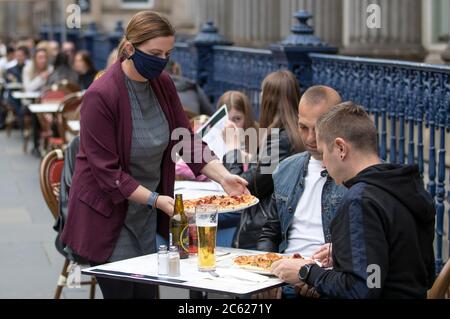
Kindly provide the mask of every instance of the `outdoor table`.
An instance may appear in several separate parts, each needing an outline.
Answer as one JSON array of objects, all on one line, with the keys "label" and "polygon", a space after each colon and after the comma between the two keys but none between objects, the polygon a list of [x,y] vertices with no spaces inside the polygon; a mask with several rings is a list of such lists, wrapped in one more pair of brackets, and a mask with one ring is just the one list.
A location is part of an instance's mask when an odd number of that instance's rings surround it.
[{"label": "outdoor table", "polygon": [[9,90],[21,90],[23,89],[23,85],[22,83],[14,82],[12,83],[7,83],[6,85],[6,89]]},{"label": "outdoor table", "polygon": [[28,107],[31,113],[56,113],[58,112],[60,107],[60,103],[44,103],[40,104],[30,104]]},{"label": "outdoor table", "polygon": [[42,94],[41,92],[30,92],[14,91],[16,92],[12,92],[12,97],[16,99],[26,99],[35,100],[40,98]]},{"label": "outdoor table", "polygon": [[260,251],[245,250],[232,248],[217,247],[216,250],[216,270],[214,275],[209,272],[200,272],[197,268],[197,255],[191,256],[187,259],[180,260],[180,277],[173,277],[158,275],[158,263],[157,258],[158,254],[153,254],[84,269],[82,270],[82,274],[120,280],[187,289],[197,291],[227,295],[237,298],[249,298],[254,294],[275,288],[285,285],[285,283],[273,276],[257,274],[253,272],[239,268],[233,264],[233,260],[236,256],[241,255],[260,254]]}]

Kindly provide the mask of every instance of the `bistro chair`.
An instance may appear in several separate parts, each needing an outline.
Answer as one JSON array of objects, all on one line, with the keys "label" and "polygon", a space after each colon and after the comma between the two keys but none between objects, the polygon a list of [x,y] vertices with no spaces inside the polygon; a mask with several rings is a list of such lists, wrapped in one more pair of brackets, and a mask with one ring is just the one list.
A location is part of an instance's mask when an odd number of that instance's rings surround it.
[{"label": "bistro chair", "polygon": [[61,103],[57,117],[57,123],[58,133],[60,137],[53,137],[49,138],[49,145],[51,149],[61,149],[68,143],[67,136],[67,132],[74,136],[78,135],[78,132],[73,131],[68,125],[68,121],[73,120],[80,120],[80,114],[79,112],[83,98],[84,92],[79,92],[73,93],[66,95]]},{"label": "bistro chair", "polygon": [[[62,148],[66,144],[66,140],[65,136],[61,135],[62,128],[61,125],[62,117],[57,115],[58,119],[54,122],[54,114],[39,114],[38,117],[41,127],[42,127],[41,138],[44,142],[44,150]],[[65,102],[76,94],[76,93],[82,91],[79,85],[63,80],[60,83],[54,84],[47,90],[43,94],[41,98],[41,103],[54,103],[61,104],[61,108],[63,108]],[[57,127],[59,136],[54,138],[52,130],[52,123],[55,123]]]},{"label": "bistro chair", "polygon": [[[57,196],[56,196],[54,191],[55,187],[59,187],[64,164],[64,154],[62,150],[59,149],[49,152],[43,159],[40,166],[40,184],[43,197],[55,220],[59,217],[59,209]],[[68,270],[75,264],[65,256],[65,261],[59,278],[54,296],[54,299],[60,299],[63,288],[66,287],[68,272]],[[79,284],[84,285],[90,285],[90,300],[95,298],[96,281],[94,277],[89,281],[83,281]]]},{"label": "bistro chair", "polygon": [[449,258],[438,276],[435,281],[432,287],[428,292],[427,297],[429,299],[450,299],[450,260]]}]

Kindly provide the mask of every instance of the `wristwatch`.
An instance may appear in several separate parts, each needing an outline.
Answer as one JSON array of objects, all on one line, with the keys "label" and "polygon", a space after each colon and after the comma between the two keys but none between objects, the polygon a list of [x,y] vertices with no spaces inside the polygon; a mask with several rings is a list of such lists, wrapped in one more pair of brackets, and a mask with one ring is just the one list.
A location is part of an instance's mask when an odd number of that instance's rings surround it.
[{"label": "wristwatch", "polygon": [[156,208],[155,206],[157,199],[159,196],[160,195],[156,192],[152,192],[147,202],[147,207],[151,209]]},{"label": "wristwatch", "polygon": [[307,264],[303,266],[302,266],[299,271],[298,276],[301,281],[306,282],[307,279],[309,275],[311,267],[315,264]]}]

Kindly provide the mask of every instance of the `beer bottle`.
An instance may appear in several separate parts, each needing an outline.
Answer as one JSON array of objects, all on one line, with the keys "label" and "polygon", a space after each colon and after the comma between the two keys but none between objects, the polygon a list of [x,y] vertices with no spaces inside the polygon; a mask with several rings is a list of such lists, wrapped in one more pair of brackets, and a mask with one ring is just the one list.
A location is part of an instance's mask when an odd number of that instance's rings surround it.
[{"label": "beer bottle", "polygon": [[187,216],[185,215],[182,196],[181,194],[176,194],[175,199],[174,214],[170,221],[170,229],[172,240],[173,241],[172,245],[177,246],[179,251],[180,257],[181,259],[185,259],[189,257],[189,225]]}]

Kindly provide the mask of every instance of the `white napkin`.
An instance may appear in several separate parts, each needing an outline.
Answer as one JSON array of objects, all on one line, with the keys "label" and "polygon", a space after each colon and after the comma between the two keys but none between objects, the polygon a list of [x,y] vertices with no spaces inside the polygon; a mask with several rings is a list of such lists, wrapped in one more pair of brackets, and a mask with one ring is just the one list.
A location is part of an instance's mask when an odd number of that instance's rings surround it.
[{"label": "white napkin", "polygon": [[234,268],[235,269],[226,269],[220,268],[222,269],[217,269],[216,272],[220,277],[229,277],[240,280],[253,282],[257,283],[261,283],[266,281],[269,280],[269,277],[262,275],[243,270]]}]

